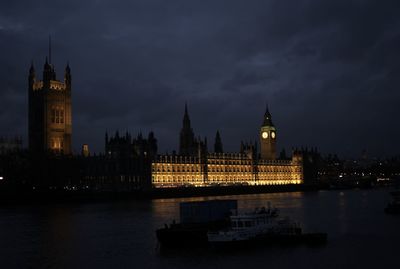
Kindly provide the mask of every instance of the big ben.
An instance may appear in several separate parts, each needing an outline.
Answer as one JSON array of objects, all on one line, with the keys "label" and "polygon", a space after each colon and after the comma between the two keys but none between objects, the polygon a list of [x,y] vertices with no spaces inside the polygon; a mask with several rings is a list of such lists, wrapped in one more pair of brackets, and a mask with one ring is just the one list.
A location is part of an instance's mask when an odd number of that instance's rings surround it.
[{"label": "big ben", "polygon": [[271,115],[267,105],[266,111],[264,115],[263,123],[260,129],[260,133],[261,155],[261,159],[268,160],[275,160],[276,158],[276,140],[277,138],[276,129],[272,121]]}]

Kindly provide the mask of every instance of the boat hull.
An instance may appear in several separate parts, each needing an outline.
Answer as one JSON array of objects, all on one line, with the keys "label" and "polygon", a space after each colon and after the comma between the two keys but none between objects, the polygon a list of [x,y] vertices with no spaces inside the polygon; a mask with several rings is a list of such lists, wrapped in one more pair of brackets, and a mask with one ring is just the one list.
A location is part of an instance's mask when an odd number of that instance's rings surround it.
[{"label": "boat hull", "polygon": [[260,235],[256,237],[250,239],[244,240],[222,241],[218,241],[208,242],[211,246],[219,248],[233,248],[246,247],[244,248],[253,247],[257,247],[271,245],[294,245],[298,244],[313,245],[321,245],[326,244],[327,240],[327,233],[305,233],[303,234],[272,234]]},{"label": "boat hull", "polygon": [[223,248],[256,247],[271,245],[295,245],[299,244],[312,245],[322,245],[327,243],[327,233],[312,233],[290,234],[272,234],[260,235],[254,238],[244,240],[222,241],[209,241],[207,236],[208,228],[197,227],[199,228],[165,228],[157,230],[156,233],[158,241],[163,248],[184,248],[188,247],[193,248],[203,248],[212,247]]},{"label": "boat hull", "polygon": [[156,230],[156,235],[159,243],[161,247],[185,248],[186,247],[203,247],[208,245],[207,228],[197,227],[199,228],[164,228]]}]

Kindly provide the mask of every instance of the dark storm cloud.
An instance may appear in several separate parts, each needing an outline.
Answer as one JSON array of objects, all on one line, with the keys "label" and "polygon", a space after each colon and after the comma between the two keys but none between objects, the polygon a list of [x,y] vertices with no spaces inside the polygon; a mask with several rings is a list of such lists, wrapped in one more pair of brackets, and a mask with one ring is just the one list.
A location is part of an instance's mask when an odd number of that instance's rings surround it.
[{"label": "dark storm cloud", "polygon": [[37,74],[40,78],[47,49],[47,37],[51,33],[53,42],[53,61],[56,67],[58,78],[62,80],[65,64],[70,61],[73,78],[73,112],[74,146],[77,151],[82,143],[89,143],[94,150],[102,151],[104,130],[155,131],[162,151],[176,149],[184,105],[187,101],[195,133],[207,137],[212,145],[216,129],[220,130],[226,150],[236,151],[240,140],[256,140],[263,112],[268,102],[280,135],[279,147],[306,145],[317,146],[325,152],[336,152],[349,156],[356,156],[364,149],[377,156],[398,154],[400,149],[395,139],[400,135],[400,128],[394,123],[400,111],[398,104],[400,98],[398,73],[400,62],[400,4],[396,1],[199,1],[162,1],[158,0],[134,1],[17,1],[0,3],[0,67],[1,97],[0,120],[1,133],[12,135],[16,133],[27,136],[27,73],[30,61],[34,61]]}]

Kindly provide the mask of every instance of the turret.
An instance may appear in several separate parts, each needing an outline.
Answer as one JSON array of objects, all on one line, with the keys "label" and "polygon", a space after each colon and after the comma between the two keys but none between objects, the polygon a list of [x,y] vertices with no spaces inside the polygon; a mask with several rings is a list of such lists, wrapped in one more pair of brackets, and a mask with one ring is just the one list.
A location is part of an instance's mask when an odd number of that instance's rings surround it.
[{"label": "turret", "polygon": [[65,69],[64,80],[64,81],[66,85],[67,90],[70,90],[71,88],[71,78],[72,80],[71,74],[71,70],[68,62],[67,65]]},{"label": "turret", "polygon": [[158,148],[157,144],[157,140],[154,135],[154,133],[155,132],[151,131],[148,136],[149,149],[151,156],[156,156],[157,154]]},{"label": "turret", "polygon": [[44,63],[43,77],[43,81],[45,82],[49,82],[51,80],[56,80],[56,75],[54,67],[48,62],[48,58],[46,56],[45,65]]},{"label": "turret", "polygon": [[185,110],[183,120],[183,128],[185,129],[189,129],[191,128],[190,123],[190,119],[188,114],[187,103],[185,103]]},{"label": "turret", "polygon": [[35,78],[35,71],[33,63],[33,62],[32,60],[31,65],[29,69],[29,78]]},{"label": "turret", "polygon": [[32,90],[33,84],[36,80],[35,69],[34,70],[33,60],[29,69],[28,83],[29,81],[29,89]]},{"label": "turret", "polygon": [[183,120],[183,125],[180,133],[179,150],[179,154],[184,155],[192,155],[196,154],[196,144],[193,129],[192,130],[188,111],[187,104],[185,104],[185,110]]},{"label": "turret", "polygon": [[217,153],[223,153],[223,147],[222,142],[219,131],[217,131],[216,134],[214,146],[214,152]]},{"label": "turret", "polygon": [[109,147],[108,148],[109,142],[109,138],[107,130],[105,131],[104,144],[105,155],[108,155]]}]

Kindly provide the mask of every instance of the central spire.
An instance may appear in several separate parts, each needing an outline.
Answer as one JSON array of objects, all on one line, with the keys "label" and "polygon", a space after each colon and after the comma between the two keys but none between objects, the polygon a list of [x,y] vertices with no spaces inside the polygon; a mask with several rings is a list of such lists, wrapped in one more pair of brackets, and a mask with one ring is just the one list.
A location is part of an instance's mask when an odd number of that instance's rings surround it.
[{"label": "central spire", "polygon": [[187,104],[185,101],[185,110],[183,120],[183,128],[190,129],[190,120],[188,112]]},{"label": "central spire", "polygon": [[264,116],[263,126],[274,126],[272,122],[272,118],[270,113],[269,111],[268,102],[266,105],[266,110]]},{"label": "central spire", "polygon": [[48,55],[49,59],[49,64],[51,64],[51,35],[49,35],[49,57]]},{"label": "central spire", "polygon": [[195,154],[197,148],[196,146],[194,133],[192,129],[188,112],[187,103],[185,103],[185,110],[183,120],[183,125],[180,134],[179,153],[182,155],[191,155]]}]

